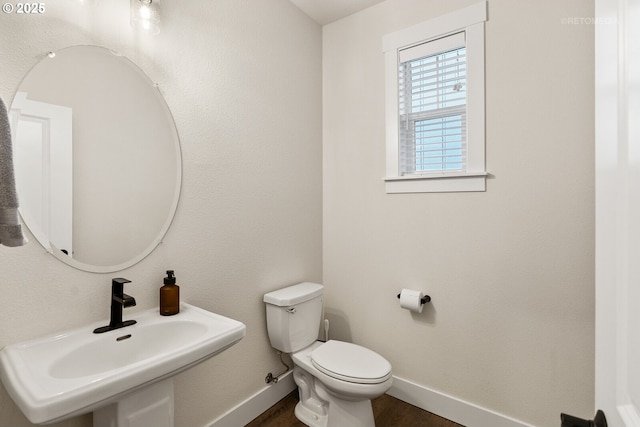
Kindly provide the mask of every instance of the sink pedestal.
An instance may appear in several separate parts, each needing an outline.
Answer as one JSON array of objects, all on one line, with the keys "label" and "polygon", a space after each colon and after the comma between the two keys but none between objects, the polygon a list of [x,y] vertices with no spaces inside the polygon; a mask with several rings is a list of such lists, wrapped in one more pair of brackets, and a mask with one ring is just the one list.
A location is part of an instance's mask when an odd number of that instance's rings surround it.
[{"label": "sink pedestal", "polygon": [[93,414],[93,427],[146,427],[150,426],[159,427],[174,427],[174,408],[173,379],[169,378],[126,395],[116,402],[96,410]]}]

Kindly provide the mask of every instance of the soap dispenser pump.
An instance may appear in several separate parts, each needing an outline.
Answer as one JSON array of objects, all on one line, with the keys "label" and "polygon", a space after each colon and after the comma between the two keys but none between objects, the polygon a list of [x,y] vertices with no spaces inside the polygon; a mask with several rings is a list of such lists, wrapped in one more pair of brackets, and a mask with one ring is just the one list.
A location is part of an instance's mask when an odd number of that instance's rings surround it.
[{"label": "soap dispenser pump", "polygon": [[176,279],[173,270],[167,270],[167,275],[164,279],[164,285],[160,289],[160,314],[164,316],[174,315],[178,313],[180,308],[179,287],[176,283]]}]

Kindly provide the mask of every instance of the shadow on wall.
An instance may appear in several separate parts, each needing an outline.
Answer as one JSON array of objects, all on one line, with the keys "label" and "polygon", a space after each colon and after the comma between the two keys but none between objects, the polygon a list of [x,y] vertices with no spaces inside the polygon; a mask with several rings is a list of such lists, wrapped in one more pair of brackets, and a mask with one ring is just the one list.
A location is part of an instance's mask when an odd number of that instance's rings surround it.
[{"label": "shadow on wall", "polygon": [[[330,339],[348,342],[353,342],[351,330],[348,317],[343,311],[330,308],[325,308],[324,314],[324,318],[329,320],[330,327],[329,334]],[[436,323],[436,317],[437,311],[433,301],[432,301],[425,304],[422,312],[420,313],[402,309],[406,315],[411,317],[412,321],[414,321],[432,325]],[[322,323],[320,329],[320,337],[324,340],[324,323]]]},{"label": "shadow on wall", "polygon": [[406,310],[408,315],[409,313],[413,321],[430,324],[435,324],[436,320],[436,309],[433,300],[424,304],[423,312],[419,313],[415,312]]},{"label": "shadow on wall", "polygon": [[[330,329],[329,334],[330,339],[348,342],[352,342],[352,334],[348,319],[344,312],[340,310],[328,308],[325,308],[324,313],[324,318],[329,320]],[[324,321],[321,325],[320,335],[324,340]]]},{"label": "shadow on wall", "polygon": [[[408,290],[414,295],[409,295],[410,298],[415,298],[415,301],[409,301],[406,307],[403,307],[402,302],[399,303],[400,308],[410,314],[412,321],[434,325],[436,321],[436,309],[431,296],[421,294],[417,295],[417,291]],[[397,296],[399,301],[400,301],[401,296],[400,292]],[[419,307],[421,307],[420,311],[418,311]]]}]

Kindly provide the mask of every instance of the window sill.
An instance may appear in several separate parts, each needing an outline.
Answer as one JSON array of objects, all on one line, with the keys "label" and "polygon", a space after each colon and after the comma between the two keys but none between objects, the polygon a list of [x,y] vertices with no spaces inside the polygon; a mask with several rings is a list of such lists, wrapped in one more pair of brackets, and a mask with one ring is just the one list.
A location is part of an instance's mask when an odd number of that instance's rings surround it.
[{"label": "window sill", "polygon": [[452,192],[482,192],[486,191],[486,172],[475,172],[477,173],[453,174],[429,175],[412,176],[390,177],[384,178],[386,185],[386,193],[390,194],[397,193],[411,193]]}]

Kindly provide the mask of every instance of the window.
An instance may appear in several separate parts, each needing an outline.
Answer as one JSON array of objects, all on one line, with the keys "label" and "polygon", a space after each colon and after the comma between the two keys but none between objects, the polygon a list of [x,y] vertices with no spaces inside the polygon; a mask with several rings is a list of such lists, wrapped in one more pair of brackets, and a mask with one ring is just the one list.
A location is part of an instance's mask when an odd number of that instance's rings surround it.
[{"label": "window", "polygon": [[464,33],[457,34],[411,48],[400,52],[398,84],[399,108],[399,161],[400,175],[405,176],[436,172],[466,172],[466,49],[464,45]]},{"label": "window", "polygon": [[486,174],[484,167],[484,22],[486,18],[486,3],[482,2],[461,10],[386,36],[383,41],[386,62],[387,130],[387,166],[386,189],[388,193],[463,191],[484,191]]}]

